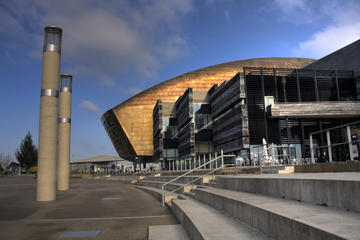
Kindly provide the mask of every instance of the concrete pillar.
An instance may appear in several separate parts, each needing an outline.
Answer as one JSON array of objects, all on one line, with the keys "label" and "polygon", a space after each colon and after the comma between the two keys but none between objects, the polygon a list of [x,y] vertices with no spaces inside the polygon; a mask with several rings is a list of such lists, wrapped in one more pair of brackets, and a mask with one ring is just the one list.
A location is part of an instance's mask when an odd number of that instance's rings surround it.
[{"label": "concrete pillar", "polygon": [[62,31],[60,28],[53,26],[46,26],[45,30],[42,67],[42,75],[41,90],[40,107],[38,153],[38,167],[37,190],[37,201],[52,201],[56,200],[56,168],[57,134],[58,112],[59,79],[60,75],[60,66],[61,44]]},{"label": "concrete pillar", "polygon": [[69,181],[70,171],[69,167],[70,159],[71,118],[72,89],[72,76],[67,74],[61,74],[60,87],[59,111],[58,126],[58,147],[57,170],[57,190],[69,190]]}]

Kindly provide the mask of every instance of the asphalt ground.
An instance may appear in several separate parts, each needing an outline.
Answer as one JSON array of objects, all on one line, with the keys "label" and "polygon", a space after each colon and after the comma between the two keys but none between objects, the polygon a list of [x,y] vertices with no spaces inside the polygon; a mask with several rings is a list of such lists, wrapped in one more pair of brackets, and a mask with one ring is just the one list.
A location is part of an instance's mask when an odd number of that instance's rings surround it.
[{"label": "asphalt ground", "polygon": [[[36,202],[36,179],[30,176],[0,177],[0,239],[4,240],[27,239],[25,240],[65,239],[69,240],[98,239],[147,239],[148,225],[164,225],[179,224],[170,210],[161,206],[161,202],[151,195],[137,189],[133,185],[102,179],[71,179],[69,191],[58,191],[56,201],[50,202]],[[95,231],[100,231],[99,235],[95,237],[60,238],[64,232]]]}]

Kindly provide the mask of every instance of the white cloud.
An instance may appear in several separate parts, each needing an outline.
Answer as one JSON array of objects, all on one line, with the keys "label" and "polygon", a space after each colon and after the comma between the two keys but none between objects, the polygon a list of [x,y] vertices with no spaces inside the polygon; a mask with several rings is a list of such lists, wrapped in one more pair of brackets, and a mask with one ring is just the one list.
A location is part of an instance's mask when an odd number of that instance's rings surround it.
[{"label": "white cloud", "polygon": [[230,14],[228,10],[225,10],[224,15],[226,21],[230,21]]},{"label": "white cloud", "polygon": [[105,76],[99,76],[98,79],[99,83],[103,84],[102,85],[110,87],[114,85],[115,83],[115,82],[112,78]]},{"label": "white cloud", "polygon": [[360,23],[356,23],[342,26],[331,26],[322,31],[315,33],[310,40],[305,41],[300,43],[297,49],[294,50],[294,54],[297,56],[317,58],[321,58],[359,39],[360,39]]},{"label": "white cloud", "polygon": [[142,89],[138,88],[131,88],[127,91],[132,95],[135,95],[141,92],[142,91],[144,91]]},{"label": "white cloud", "polygon": [[322,30],[314,33],[308,40],[299,43],[298,47],[293,50],[294,55],[300,57],[305,57],[320,58],[325,56],[332,52],[337,50],[359,39],[360,37],[360,3],[355,1],[348,1],[346,5],[344,2],[332,2],[331,6],[325,6],[324,10],[331,20],[331,23]]},{"label": "white cloud", "polygon": [[7,12],[3,9],[0,8],[0,33],[5,34],[11,34],[18,33],[22,31],[22,26]]},{"label": "white cloud", "polygon": [[314,20],[313,19],[319,17],[313,13],[312,9],[307,6],[307,0],[273,0],[273,5],[276,9],[280,10],[280,15],[278,12],[275,17],[281,21],[284,21],[299,24],[310,23]]},{"label": "white cloud", "polygon": [[16,13],[16,16],[2,15],[0,18],[18,28],[26,24],[31,24],[31,29],[36,29],[37,34],[30,33],[32,42],[28,55],[38,57],[37,52],[41,54],[42,36],[40,29],[49,24],[57,25],[63,29],[62,57],[74,68],[79,69],[81,74],[108,76],[104,78],[98,78],[99,83],[108,86],[114,85],[110,77],[122,71],[126,71],[132,68],[145,76],[153,76],[164,62],[181,57],[188,52],[188,46],[181,29],[181,20],[183,16],[192,10],[192,0],[180,0],[164,1],[160,0],[140,1],[122,1],[112,0],[104,2],[100,1],[70,0],[54,1],[34,0],[26,2],[14,0],[5,2],[6,8],[0,10],[7,10]]},{"label": "white cloud", "polygon": [[274,3],[279,7],[282,12],[287,14],[290,13],[294,13],[295,11],[304,10],[305,8],[305,0],[274,0]]},{"label": "white cloud", "polygon": [[79,107],[92,114],[97,115],[100,113],[100,109],[96,105],[91,102],[87,100],[83,100],[79,105]]}]

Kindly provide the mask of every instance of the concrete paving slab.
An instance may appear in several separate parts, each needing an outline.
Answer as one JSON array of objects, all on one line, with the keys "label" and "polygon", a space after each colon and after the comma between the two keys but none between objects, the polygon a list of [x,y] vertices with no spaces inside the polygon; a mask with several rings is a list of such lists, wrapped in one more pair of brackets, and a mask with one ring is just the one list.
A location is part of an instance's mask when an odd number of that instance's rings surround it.
[{"label": "concrete paving slab", "polygon": [[92,237],[96,237],[102,232],[98,230],[89,230],[91,231],[87,231],[69,232],[65,232],[61,234],[59,238],[61,239],[66,238],[75,238]]},{"label": "concrete paving slab", "polygon": [[[36,202],[36,178],[20,176],[22,177],[9,177],[0,179],[0,239],[28,240],[49,239],[58,239],[63,232],[73,232],[93,230],[98,230],[102,232],[96,239],[146,239],[149,225],[160,225],[179,224],[167,208],[163,208],[156,198],[135,188],[135,186],[102,179],[71,179],[70,190],[58,192],[56,202]],[[107,197],[120,197],[120,200],[110,201],[102,201]],[[66,238],[78,240],[82,238]]]},{"label": "concrete paving slab", "polygon": [[189,240],[188,236],[187,236],[186,232],[182,226],[183,225],[178,224],[176,225],[165,225],[153,226],[149,226],[149,231],[148,240],[169,240],[167,239],[176,240]]}]

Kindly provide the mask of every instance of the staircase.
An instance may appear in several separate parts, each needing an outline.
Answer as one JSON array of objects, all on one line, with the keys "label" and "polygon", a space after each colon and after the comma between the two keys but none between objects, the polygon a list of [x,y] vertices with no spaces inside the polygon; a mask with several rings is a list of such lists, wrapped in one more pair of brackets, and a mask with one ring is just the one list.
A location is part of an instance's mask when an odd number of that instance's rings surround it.
[{"label": "staircase", "polygon": [[[172,211],[181,224],[177,226],[163,226],[163,232],[155,228],[149,228],[149,238],[157,232],[156,239],[185,239],[184,232],[189,239],[290,239],[298,240],[309,239],[360,239],[360,173],[318,173],[316,174],[276,174],[229,176],[201,177],[187,188],[182,188],[175,193],[166,194],[165,203]],[[176,177],[175,176],[157,177],[148,176],[137,182],[137,187],[152,194],[161,200],[163,192],[160,187]],[[187,176],[176,180],[166,186],[165,191],[170,192],[187,182],[191,182],[195,178]]]}]

